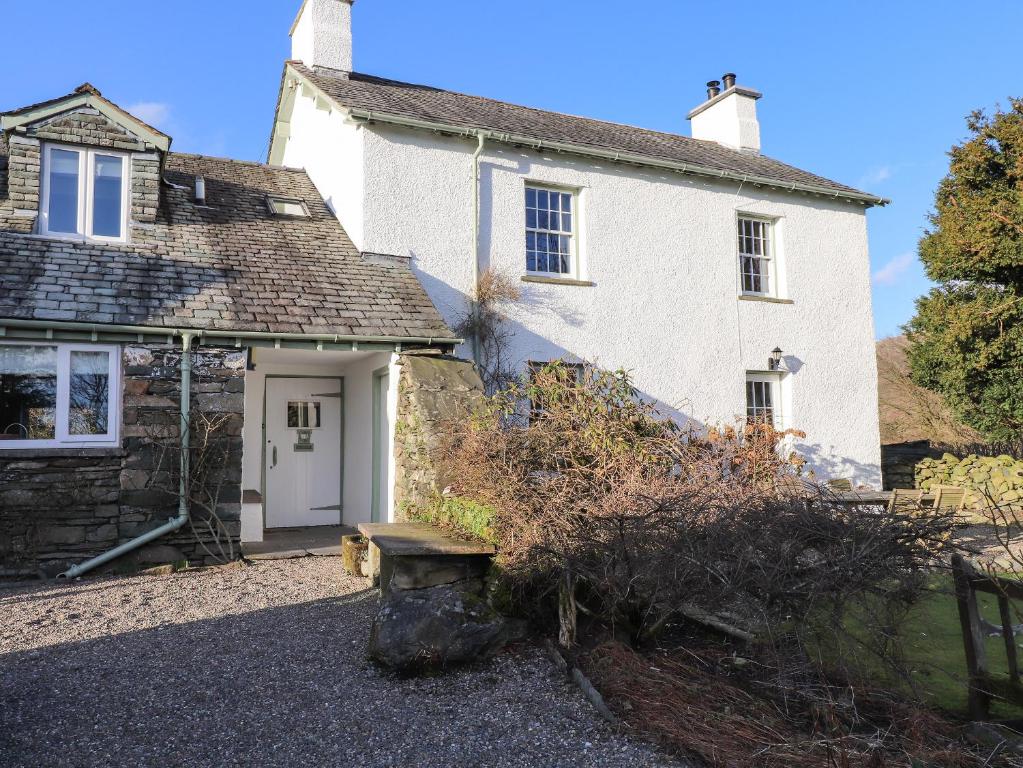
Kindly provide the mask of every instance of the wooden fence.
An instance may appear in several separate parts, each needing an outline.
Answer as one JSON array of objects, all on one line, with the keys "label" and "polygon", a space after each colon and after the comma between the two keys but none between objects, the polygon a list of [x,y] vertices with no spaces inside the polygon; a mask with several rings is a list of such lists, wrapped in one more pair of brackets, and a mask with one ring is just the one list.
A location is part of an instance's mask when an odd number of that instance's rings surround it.
[{"label": "wooden fence", "polygon": [[[1015,633],[1012,618],[1010,600],[1023,600],[1023,583],[980,573],[960,555],[953,555],[952,560],[953,574],[969,678],[968,709],[973,720],[989,720],[992,697],[1000,697],[1023,706],[1023,686],[1020,679]],[[995,595],[998,603],[1002,634],[1007,658],[1008,680],[990,675],[987,661],[985,643],[991,625],[985,625],[979,613],[977,591]]]}]

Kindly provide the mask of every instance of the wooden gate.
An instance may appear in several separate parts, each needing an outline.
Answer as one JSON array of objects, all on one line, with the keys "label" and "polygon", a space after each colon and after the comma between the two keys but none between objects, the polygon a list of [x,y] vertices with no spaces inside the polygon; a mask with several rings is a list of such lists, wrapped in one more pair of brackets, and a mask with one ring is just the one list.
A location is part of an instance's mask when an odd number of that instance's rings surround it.
[{"label": "wooden gate", "polygon": [[[970,716],[975,720],[989,720],[991,698],[996,695],[1023,706],[1023,685],[1020,680],[1015,636],[1009,600],[1023,600],[1023,583],[979,573],[972,565],[959,555],[954,555],[951,560],[969,678],[968,708]],[[984,641],[991,625],[985,625],[980,616],[976,592],[984,592],[995,595],[998,603],[1002,635],[1005,647],[1009,675],[1008,680],[992,676],[989,672]]]}]

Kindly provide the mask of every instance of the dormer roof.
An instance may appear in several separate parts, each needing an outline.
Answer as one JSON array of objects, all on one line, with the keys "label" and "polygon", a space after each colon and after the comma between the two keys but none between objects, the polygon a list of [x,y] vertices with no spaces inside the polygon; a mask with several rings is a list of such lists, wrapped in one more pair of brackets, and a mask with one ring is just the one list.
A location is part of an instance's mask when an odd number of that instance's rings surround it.
[{"label": "dormer roof", "polygon": [[150,147],[164,153],[168,152],[172,141],[171,137],[136,117],[104,97],[98,89],[86,81],[69,94],[0,114],[0,129],[5,133],[16,130],[50,118],[65,112],[84,107],[91,107],[103,115],[109,120],[142,140]]}]

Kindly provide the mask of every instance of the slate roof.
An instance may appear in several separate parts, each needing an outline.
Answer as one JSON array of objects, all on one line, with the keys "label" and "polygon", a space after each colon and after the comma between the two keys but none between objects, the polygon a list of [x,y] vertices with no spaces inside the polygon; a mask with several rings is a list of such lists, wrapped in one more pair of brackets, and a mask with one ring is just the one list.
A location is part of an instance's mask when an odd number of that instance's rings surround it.
[{"label": "slate roof", "polygon": [[[453,338],[419,281],[405,264],[363,259],[304,171],[202,156],[168,153],[163,178],[183,189],[163,185],[157,222],[138,230],[131,244],[113,245],[64,241],[0,231],[0,318],[41,319],[109,324],[287,333]],[[264,202],[267,194],[303,199],[311,214],[308,219],[274,217]],[[207,208],[193,202],[194,178],[200,174],[206,178]]]},{"label": "slate roof", "polygon": [[840,194],[845,193],[881,202],[881,198],[764,156],[731,149],[710,141],[527,107],[475,96],[357,73],[346,73],[321,67],[310,68],[296,60],[285,64],[343,107],[437,123],[468,129],[481,129],[524,136],[539,141],[557,142],[631,154],[653,159],[695,165],[715,170],[760,177],[771,180],[783,187],[794,183],[817,187]]}]

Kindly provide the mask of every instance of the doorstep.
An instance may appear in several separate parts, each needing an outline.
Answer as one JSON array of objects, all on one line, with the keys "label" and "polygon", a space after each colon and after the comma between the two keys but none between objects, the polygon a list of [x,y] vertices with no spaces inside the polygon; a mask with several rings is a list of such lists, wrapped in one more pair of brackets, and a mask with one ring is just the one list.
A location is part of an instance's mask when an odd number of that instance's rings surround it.
[{"label": "doorstep", "polygon": [[266,529],[261,541],[245,542],[241,544],[242,553],[245,558],[253,560],[264,560],[287,559],[312,556],[341,557],[341,536],[358,533],[355,529],[348,526],[312,526],[310,527],[282,528]]}]

